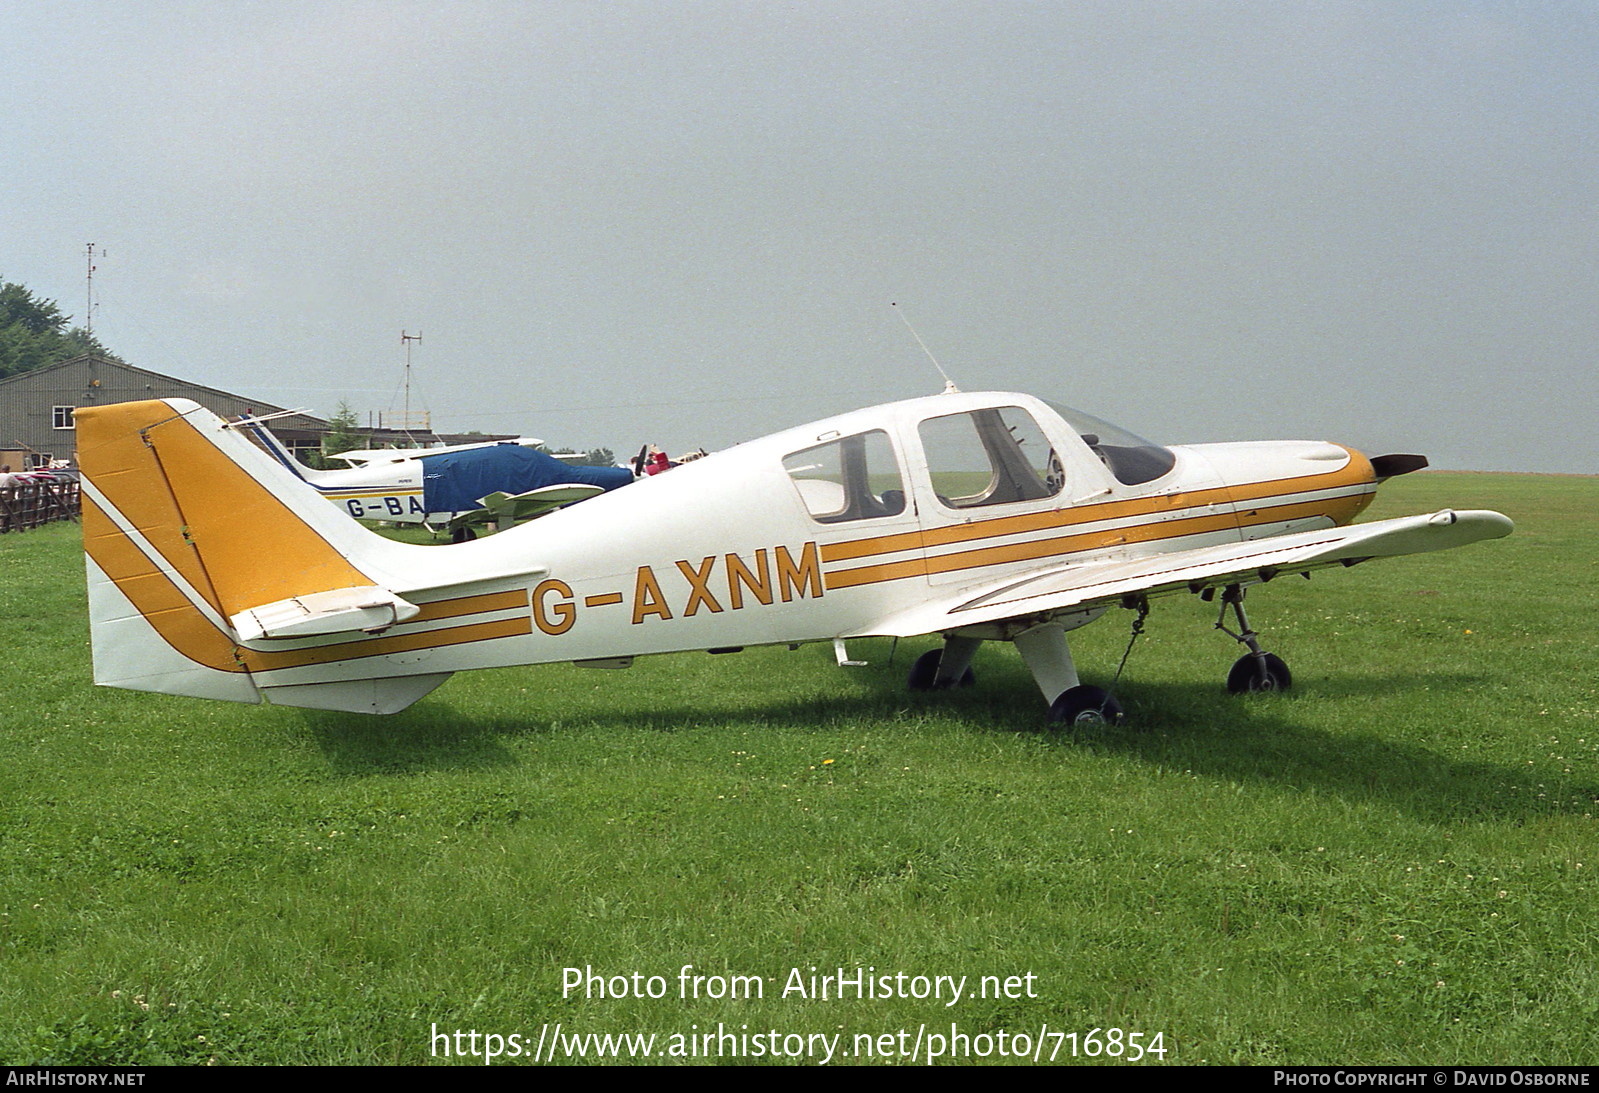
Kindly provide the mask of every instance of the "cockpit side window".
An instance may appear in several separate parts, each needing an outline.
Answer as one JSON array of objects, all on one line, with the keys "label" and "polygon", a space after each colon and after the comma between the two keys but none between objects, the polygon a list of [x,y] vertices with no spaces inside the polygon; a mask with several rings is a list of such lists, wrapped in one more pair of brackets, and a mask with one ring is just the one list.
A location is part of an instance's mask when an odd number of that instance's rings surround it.
[{"label": "cockpit side window", "polygon": [[1012,405],[926,419],[918,426],[935,492],[940,502],[953,510],[1043,499],[1058,494],[1065,484],[1061,461],[1032,416],[1023,409]]},{"label": "cockpit side window", "polygon": [[1092,451],[1122,484],[1139,485],[1159,479],[1171,471],[1176,463],[1176,455],[1168,448],[1153,443],[1114,425],[1077,410],[1051,402],[1047,404],[1058,413],[1067,424],[1082,437]]},{"label": "cockpit side window", "polygon": [[880,429],[844,437],[790,454],[782,461],[810,515],[820,523],[837,523],[895,515],[904,511],[906,503],[903,479],[888,435]]}]

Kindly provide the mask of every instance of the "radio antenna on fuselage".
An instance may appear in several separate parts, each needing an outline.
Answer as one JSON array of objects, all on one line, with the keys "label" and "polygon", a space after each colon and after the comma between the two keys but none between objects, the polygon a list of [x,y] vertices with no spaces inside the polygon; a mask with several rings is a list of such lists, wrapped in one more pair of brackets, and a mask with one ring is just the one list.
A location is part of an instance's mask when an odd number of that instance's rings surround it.
[{"label": "radio antenna on fuselage", "polygon": [[947,374],[911,324],[903,310],[899,309],[897,303],[891,301],[890,306],[896,310],[918,344],[937,370],[944,381],[944,393],[958,393],[959,389]]}]

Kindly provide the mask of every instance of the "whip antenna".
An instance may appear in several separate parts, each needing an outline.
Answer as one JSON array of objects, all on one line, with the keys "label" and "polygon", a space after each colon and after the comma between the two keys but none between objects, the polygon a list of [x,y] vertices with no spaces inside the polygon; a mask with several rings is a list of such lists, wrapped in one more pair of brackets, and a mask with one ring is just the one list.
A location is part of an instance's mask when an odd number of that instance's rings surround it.
[{"label": "whip antenna", "polygon": [[891,302],[890,306],[894,308],[899,315],[918,344],[937,370],[945,382],[944,393],[958,393],[959,389],[947,374],[911,324],[904,311],[899,309],[897,303]]}]

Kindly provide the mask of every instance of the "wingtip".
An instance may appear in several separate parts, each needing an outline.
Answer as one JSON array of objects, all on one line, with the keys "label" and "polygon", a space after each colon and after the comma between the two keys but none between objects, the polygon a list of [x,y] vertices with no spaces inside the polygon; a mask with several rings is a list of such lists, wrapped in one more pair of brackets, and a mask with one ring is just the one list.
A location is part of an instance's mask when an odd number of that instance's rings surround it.
[{"label": "wingtip", "polygon": [[1482,533],[1481,538],[1498,538],[1507,536],[1514,531],[1514,522],[1504,514],[1491,510],[1464,510],[1442,509],[1428,517],[1428,523],[1435,527],[1446,527],[1459,523],[1471,525]]}]

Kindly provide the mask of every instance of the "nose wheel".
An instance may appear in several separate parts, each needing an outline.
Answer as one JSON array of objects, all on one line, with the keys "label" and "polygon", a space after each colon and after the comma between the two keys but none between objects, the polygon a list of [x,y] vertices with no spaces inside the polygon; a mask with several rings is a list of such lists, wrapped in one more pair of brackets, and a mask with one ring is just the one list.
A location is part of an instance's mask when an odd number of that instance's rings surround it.
[{"label": "nose wheel", "polygon": [[[1249,651],[1234,663],[1227,677],[1227,686],[1230,693],[1237,694],[1288,690],[1291,685],[1291,674],[1285,662],[1279,657],[1263,650],[1258,641],[1258,635],[1250,628],[1243,605],[1244,589],[1238,585],[1230,585],[1223,591],[1221,611],[1215,627],[1246,646]],[[1225,623],[1228,606],[1234,610],[1239,628],[1238,632],[1228,629]]]},{"label": "nose wheel", "polygon": [[1291,685],[1291,673],[1283,660],[1273,653],[1245,654],[1235,662],[1228,674],[1227,685],[1229,692],[1236,694],[1287,690]]}]

